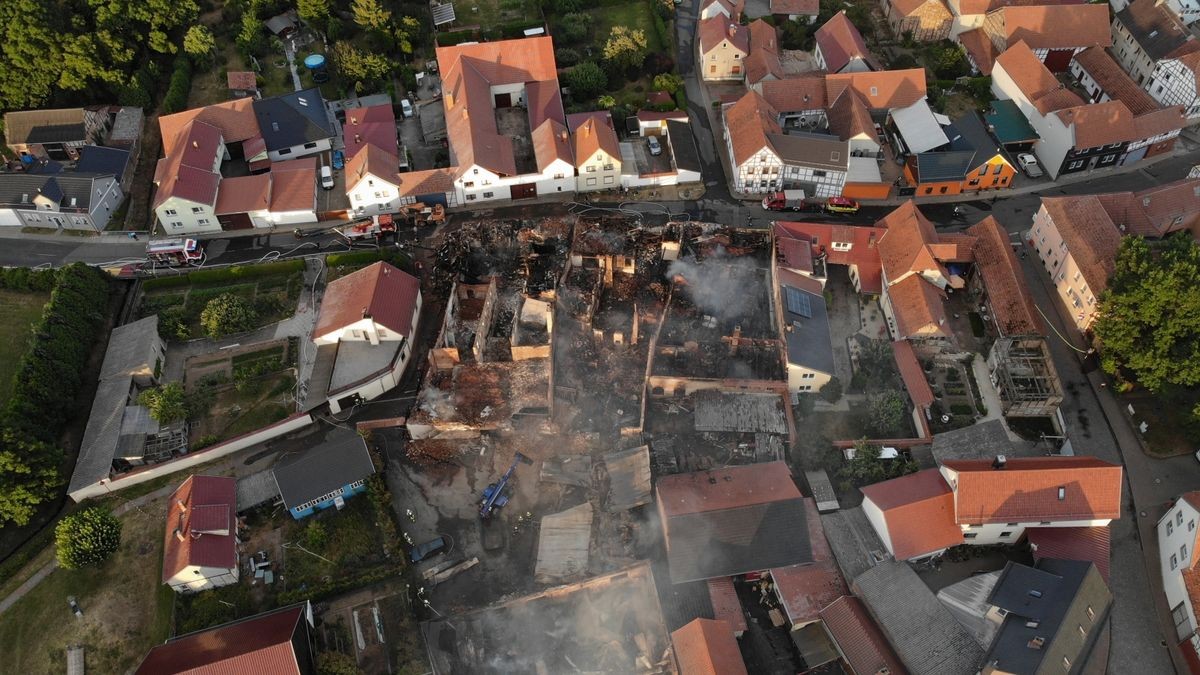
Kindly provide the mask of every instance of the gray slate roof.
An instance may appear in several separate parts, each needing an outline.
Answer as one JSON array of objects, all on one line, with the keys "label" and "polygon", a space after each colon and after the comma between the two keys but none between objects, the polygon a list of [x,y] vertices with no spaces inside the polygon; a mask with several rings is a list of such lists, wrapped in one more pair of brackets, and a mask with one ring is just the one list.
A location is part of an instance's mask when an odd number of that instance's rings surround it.
[{"label": "gray slate roof", "polygon": [[119,148],[96,146],[85,146],[80,149],[80,157],[75,167],[75,173],[90,173],[100,175],[110,175],[120,178],[124,173],[130,157],[129,151]]},{"label": "gray slate roof", "polygon": [[289,509],[326,494],[353,482],[364,479],[376,471],[363,439],[356,432],[330,433],[325,442],[298,453],[286,456],[278,461],[273,469],[276,481],[285,504]]},{"label": "gray slate roof", "polygon": [[851,585],[857,595],[862,599],[907,668],[915,675],[959,675],[976,672],[983,658],[983,651],[969,632],[962,627],[909,566],[902,562],[887,562],[875,566],[858,576]]},{"label": "gray slate roof", "polygon": [[711,431],[751,433],[760,432],[786,434],[788,430],[782,407],[784,401],[779,394],[748,392],[724,392],[713,390],[706,390],[695,393],[694,427],[698,431]]},{"label": "gray slate roof", "polygon": [[85,430],[78,457],[68,488],[69,493],[95,484],[109,475],[120,438],[123,418],[133,385],[132,376],[125,375],[100,380]]},{"label": "gray slate roof", "polygon": [[319,89],[312,88],[252,102],[253,107],[260,129],[268,150],[273,151],[331,138],[334,134],[330,126],[324,100]]},{"label": "gray slate roof", "polygon": [[126,375],[154,365],[144,362],[151,350],[151,346],[160,339],[157,332],[157,315],[152,315],[130,323],[116,327],[110,335],[100,375],[101,380],[120,375]]},{"label": "gray slate roof", "polygon": [[998,455],[1003,454],[1007,457],[1030,457],[1042,455],[1031,442],[1023,441],[1014,442],[1010,440],[1001,420],[996,419],[955,430],[933,435],[932,454],[938,465],[951,460],[976,459],[993,459]]},{"label": "gray slate roof", "polygon": [[828,313],[824,297],[783,283],[782,287],[801,294],[807,297],[811,316],[805,317],[788,311],[786,295],[789,291],[781,290],[781,296],[786,300],[781,308],[786,326],[791,326],[790,332],[785,332],[789,362],[824,373],[834,374],[834,358],[830,334]]},{"label": "gray slate roof", "polygon": [[848,168],[849,150],[849,142],[841,140],[832,135],[801,132],[794,132],[786,134],[768,134],[769,143],[782,160],[804,166],[845,172]]},{"label": "gray slate roof", "polygon": [[[0,207],[33,209],[32,200],[41,191],[65,208],[71,208],[74,198],[74,208],[89,210],[94,192],[93,187],[96,177],[90,174],[76,175],[69,173],[50,174],[0,173]],[[24,196],[28,196],[28,201],[23,200]]]},{"label": "gray slate roof", "polygon": [[676,120],[667,120],[667,127],[670,144],[674,156],[677,169],[703,172],[695,138],[689,123]]},{"label": "gray slate roof", "polygon": [[877,564],[890,560],[890,555],[867,518],[861,506],[821,515],[822,525],[834,556],[845,580],[851,581]]},{"label": "gray slate roof", "polygon": [[800,498],[741,507],[669,517],[668,555],[671,580],[676,583],[732,576],[813,561],[808,532],[804,499]]}]

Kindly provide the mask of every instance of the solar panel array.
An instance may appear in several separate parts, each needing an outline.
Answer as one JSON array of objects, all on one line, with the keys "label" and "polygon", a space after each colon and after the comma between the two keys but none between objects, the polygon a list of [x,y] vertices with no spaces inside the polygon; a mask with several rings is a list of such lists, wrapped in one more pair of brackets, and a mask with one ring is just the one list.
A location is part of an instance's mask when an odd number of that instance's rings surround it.
[{"label": "solar panel array", "polygon": [[810,297],[797,289],[789,287],[784,287],[785,302],[789,313],[796,314],[805,318],[812,318],[812,313]]}]

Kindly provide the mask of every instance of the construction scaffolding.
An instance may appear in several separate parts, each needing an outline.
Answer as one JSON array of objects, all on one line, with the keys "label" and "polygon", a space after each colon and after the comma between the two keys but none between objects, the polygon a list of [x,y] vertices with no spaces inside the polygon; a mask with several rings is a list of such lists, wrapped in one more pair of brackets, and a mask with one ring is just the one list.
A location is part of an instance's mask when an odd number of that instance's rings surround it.
[{"label": "construction scaffolding", "polygon": [[1063,392],[1061,382],[1054,367],[1046,338],[1037,336],[1005,337],[996,340],[988,357],[989,372],[1001,400],[1004,415],[1008,417],[1042,417],[1054,415],[1063,400]]}]

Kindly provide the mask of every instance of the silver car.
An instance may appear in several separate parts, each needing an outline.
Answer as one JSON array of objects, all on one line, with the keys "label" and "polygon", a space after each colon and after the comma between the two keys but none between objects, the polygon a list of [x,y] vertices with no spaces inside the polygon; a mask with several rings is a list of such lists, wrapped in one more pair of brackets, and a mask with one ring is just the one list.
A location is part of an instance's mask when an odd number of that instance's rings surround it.
[{"label": "silver car", "polygon": [[1044,174],[1039,165],[1037,159],[1034,155],[1027,153],[1022,153],[1017,156],[1018,164],[1024,173],[1031,178],[1038,178],[1043,176]]},{"label": "silver car", "polygon": [[648,136],[647,139],[650,154],[654,156],[661,155],[663,150],[661,144],[656,136]]}]

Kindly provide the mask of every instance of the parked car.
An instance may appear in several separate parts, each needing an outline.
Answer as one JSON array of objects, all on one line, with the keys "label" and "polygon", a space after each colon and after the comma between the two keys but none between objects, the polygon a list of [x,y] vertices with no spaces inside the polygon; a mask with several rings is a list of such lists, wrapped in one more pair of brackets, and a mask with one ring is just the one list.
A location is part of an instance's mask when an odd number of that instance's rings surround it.
[{"label": "parked car", "polygon": [[320,171],[320,183],[323,189],[330,190],[335,186],[331,168],[327,165],[322,165]]},{"label": "parked car", "polygon": [[335,150],[332,155],[332,165],[334,170],[340,170],[344,168],[344,152],[341,150]]},{"label": "parked car", "polygon": [[1023,172],[1030,178],[1035,178],[1042,177],[1044,174],[1040,167],[1036,157],[1028,153],[1022,153],[1017,156],[1018,163]]},{"label": "parked car", "polygon": [[401,98],[400,103],[404,119],[413,117],[414,113],[414,109],[410,101],[406,98]]},{"label": "parked car", "polygon": [[656,136],[648,136],[647,139],[650,154],[654,156],[661,155],[663,150],[661,144]]},{"label": "parked car", "polygon": [[414,547],[410,553],[410,561],[415,564],[441,553],[447,548],[447,542],[445,537],[438,537],[434,539]]}]

